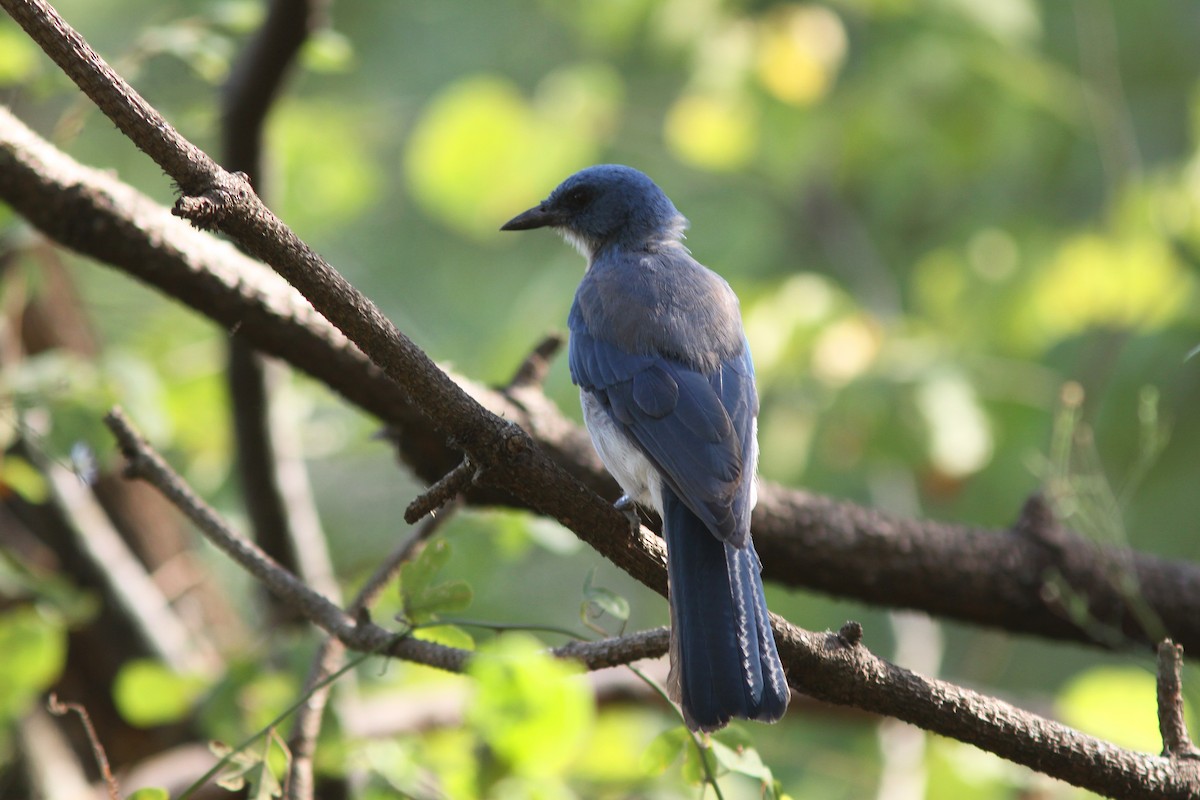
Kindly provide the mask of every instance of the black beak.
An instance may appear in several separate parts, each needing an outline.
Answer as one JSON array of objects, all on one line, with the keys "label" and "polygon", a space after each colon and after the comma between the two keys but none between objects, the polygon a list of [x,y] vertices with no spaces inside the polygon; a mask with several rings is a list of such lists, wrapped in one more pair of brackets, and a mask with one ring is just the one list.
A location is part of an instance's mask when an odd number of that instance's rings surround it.
[{"label": "black beak", "polygon": [[559,216],[548,208],[545,202],[516,216],[501,226],[500,231],[508,231],[527,230],[558,225],[560,221]]}]

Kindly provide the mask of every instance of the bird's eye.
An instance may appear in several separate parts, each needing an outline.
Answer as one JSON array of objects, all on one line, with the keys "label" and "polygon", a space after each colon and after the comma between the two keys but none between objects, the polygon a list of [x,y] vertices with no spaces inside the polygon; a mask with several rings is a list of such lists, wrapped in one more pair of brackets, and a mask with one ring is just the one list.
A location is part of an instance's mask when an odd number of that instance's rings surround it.
[{"label": "bird's eye", "polygon": [[563,198],[563,203],[568,207],[574,209],[579,209],[586,205],[591,199],[592,192],[585,187],[575,187],[568,191]]}]

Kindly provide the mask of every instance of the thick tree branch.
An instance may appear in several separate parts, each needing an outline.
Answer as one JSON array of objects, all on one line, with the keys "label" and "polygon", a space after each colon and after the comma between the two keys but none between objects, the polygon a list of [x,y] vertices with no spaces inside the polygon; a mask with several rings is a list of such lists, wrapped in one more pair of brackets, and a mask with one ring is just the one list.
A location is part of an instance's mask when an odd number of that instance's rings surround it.
[{"label": "thick tree branch", "polygon": [[[755,540],[769,580],[887,606],[911,608],[954,619],[1063,640],[1096,643],[1093,626],[1066,613],[1052,590],[1061,585],[1087,598],[1091,616],[1146,647],[1157,637],[1143,630],[1115,576],[1117,568],[1131,572],[1145,602],[1176,642],[1200,652],[1200,566],[1105,547],[1057,527],[1037,500],[1010,530],[990,530],[961,525],[898,518],[848,503],[763,482],[753,520]],[[406,462],[421,478],[434,483],[461,462],[461,452],[447,446],[408,397],[280,278],[223,243],[180,224],[158,205],[106,173],[76,164],[0,108],[0,196],[52,239],[137,277],[309,374],[388,424]],[[522,426],[565,471],[611,500],[620,493],[596,458],[585,431],[567,419],[536,387],[519,386],[496,392],[456,376],[454,381],[493,413]],[[528,506],[519,499],[489,486],[473,485],[466,495],[471,503]]]},{"label": "thick tree branch", "polygon": [[1057,722],[1033,715],[1008,703],[940,680],[923,677],[874,656],[863,646],[834,633],[810,633],[774,620],[777,641],[793,687],[819,699],[891,716],[930,731],[968,743],[1071,784],[1114,798],[1193,798],[1200,789],[1200,772],[1196,762],[1176,760],[1129,751],[1079,732]]}]

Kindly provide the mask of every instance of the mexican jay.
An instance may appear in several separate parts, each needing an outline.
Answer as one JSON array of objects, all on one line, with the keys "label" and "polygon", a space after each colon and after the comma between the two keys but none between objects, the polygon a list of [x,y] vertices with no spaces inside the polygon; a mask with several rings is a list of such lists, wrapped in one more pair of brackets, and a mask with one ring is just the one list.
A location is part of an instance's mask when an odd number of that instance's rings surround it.
[{"label": "mexican jay", "polygon": [[567,178],[542,203],[507,222],[501,230],[557,229],[589,262],[569,315],[569,366],[573,381],[579,386],[585,421],[598,453],[625,493],[617,505],[627,509],[633,502],[655,509],[662,519],[667,548],[671,629],[669,689],[692,730],[716,730],[734,717],[776,722],[785,712],[790,693],[770,626],[760,573],[761,566],[750,537],[750,515],[756,499],[758,401],[750,352],[742,329],[738,300],[726,281],[694,260],[681,241],[687,222],[657,185],[641,172],[625,166],[604,165],[587,168]]}]

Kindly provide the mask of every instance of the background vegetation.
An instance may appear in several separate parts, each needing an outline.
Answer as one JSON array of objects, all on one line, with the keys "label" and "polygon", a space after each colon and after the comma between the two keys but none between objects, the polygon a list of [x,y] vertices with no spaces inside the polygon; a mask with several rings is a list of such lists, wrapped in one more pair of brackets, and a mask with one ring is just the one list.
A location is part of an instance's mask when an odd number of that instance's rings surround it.
[{"label": "background vegetation", "polygon": [[[1028,494],[1047,486],[1069,524],[1087,535],[1170,557],[1200,560],[1195,494],[1200,436],[1196,286],[1200,249],[1200,15],[1191,1],[837,0],[824,4],[707,0],[339,3],[269,123],[271,206],[433,357],[476,379],[502,383],[542,334],[562,327],[583,263],[552,236],[498,234],[496,228],[580,166],[612,160],[649,172],[690,219],[692,253],[727,277],[741,297],[762,392],[762,471],[768,478],[903,514],[997,526],[1011,523]],[[478,689],[417,666],[367,664],[358,674],[362,694],[477,692],[464,721],[363,743],[329,732],[319,767],[364,775],[360,796],[695,796],[696,765],[671,760],[676,719],[664,705],[610,703],[593,715],[588,697],[541,698],[550,717],[517,729],[503,715],[506,702],[534,703],[545,678],[478,675]],[[0,431],[36,430],[39,450],[66,463],[82,441],[107,465],[114,457],[98,415],[119,401],[187,478],[230,518],[242,520],[225,402],[225,333],[121,275],[67,259],[103,351],[86,361],[50,352],[0,372]],[[875,651],[900,663],[1004,695],[1123,745],[1157,751],[1150,661],[1015,637],[768,587],[771,609],[810,629],[863,620]],[[882,797],[906,784],[928,797],[1078,794],[963,746],[800,702],[779,727],[739,729],[792,797]],[[471,605],[443,615],[579,629],[585,584],[603,586],[630,600],[630,629],[666,622],[666,606],[551,523],[505,512],[462,512],[445,528],[439,578],[470,584]],[[254,1],[60,0],[60,12],[194,143],[216,150],[216,89],[262,9]],[[352,588],[405,531],[402,509],[420,487],[395,466],[372,421],[298,377],[285,388],[341,583]],[[291,702],[303,680],[311,638],[288,630],[256,639],[265,612],[243,579],[214,556],[210,561],[245,617],[225,635],[231,667],[221,675],[184,676],[136,663],[113,692],[131,727],[148,727],[196,714],[208,736],[237,742]],[[156,169],[91,108],[9,20],[0,18],[0,100],[83,163],[107,168],[168,205],[173,197]],[[33,581],[43,602],[1,614],[0,719],[18,720],[59,675],[67,629],[89,618],[88,598],[9,557],[0,562],[0,594]],[[25,249],[2,287],[8,299],[38,291],[43,257]],[[22,459],[8,457],[0,470],[6,491],[35,496],[44,489]],[[562,360],[554,364],[546,391],[576,419],[577,402]],[[28,236],[19,219],[0,205],[0,230],[10,250]],[[726,796],[756,796],[754,779],[731,776]],[[0,734],[0,762],[18,753],[16,733]],[[526,640],[504,636],[493,647],[528,650]],[[466,629],[440,629],[446,637],[491,636]]]}]

